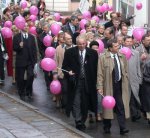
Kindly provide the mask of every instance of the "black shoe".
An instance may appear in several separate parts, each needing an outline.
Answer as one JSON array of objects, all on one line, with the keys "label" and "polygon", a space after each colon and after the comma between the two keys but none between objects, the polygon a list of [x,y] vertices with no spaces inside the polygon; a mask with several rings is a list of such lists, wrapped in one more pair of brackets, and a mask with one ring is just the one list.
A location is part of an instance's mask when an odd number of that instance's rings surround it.
[{"label": "black shoe", "polygon": [[110,128],[104,128],[104,133],[106,134],[110,134],[111,132],[110,133]]},{"label": "black shoe", "polygon": [[29,94],[28,99],[32,100],[30,99],[32,99],[34,98],[30,95]]},{"label": "black shoe", "polygon": [[85,131],[86,126],[84,125],[76,125],[76,128],[81,131]]},{"label": "black shoe", "polygon": [[148,119],[148,123],[150,126],[150,119]]},{"label": "black shoe", "polygon": [[20,99],[23,101],[25,101],[25,96],[20,96]]},{"label": "black shoe", "polygon": [[125,135],[123,134],[129,133],[129,130],[127,129],[122,129],[124,130],[120,130],[120,135]]},{"label": "black shoe", "polygon": [[132,122],[135,122],[141,118],[140,114],[139,116],[135,116],[131,118]]},{"label": "black shoe", "polygon": [[76,122],[76,128],[81,131],[84,131],[86,128],[85,124],[81,123],[81,121],[77,121],[79,122]]},{"label": "black shoe", "polygon": [[92,114],[89,114],[89,123],[94,123],[94,120]]}]

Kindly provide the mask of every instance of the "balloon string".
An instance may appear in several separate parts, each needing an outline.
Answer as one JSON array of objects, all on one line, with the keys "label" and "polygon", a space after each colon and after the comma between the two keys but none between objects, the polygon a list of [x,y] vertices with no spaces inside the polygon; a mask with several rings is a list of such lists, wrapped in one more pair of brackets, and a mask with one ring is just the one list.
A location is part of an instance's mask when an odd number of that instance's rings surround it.
[{"label": "balloon string", "polygon": [[100,93],[100,94],[104,99],[104,95]]},{"label": "balloon string", "polygon": [[65,72],[69,73],[70,72],[61,68],[57,67],[59,69]]}]

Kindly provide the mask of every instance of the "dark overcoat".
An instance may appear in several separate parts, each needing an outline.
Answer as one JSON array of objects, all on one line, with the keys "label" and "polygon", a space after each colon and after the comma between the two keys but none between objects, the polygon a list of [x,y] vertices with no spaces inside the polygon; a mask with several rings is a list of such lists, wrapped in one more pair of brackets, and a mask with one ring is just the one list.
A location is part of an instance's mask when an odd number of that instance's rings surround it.
[{"label": "dark overcoat", "polygon": [[[37,55],[36,48],[35,39],[33,35],[29,34],[28,35],[28,39],[25,40],[22,35],[21,33],[17,34],[13,37],[13,49],[16,53],[16,67],[25,67],[29,65],[30,63],[34,68],[34,66],[37,61]],[[24,45],[22,49],[19,44],[20,44],[20,43],[22,40]],[[25,50],[26,48],[24,47],[27,47],[27,50]],[[29,58],[29,59],[26,58],[30,57]],[[28,54],[29,56],[26,55]]]},{"label": "dark overcoat", "polygon": [[[74,47],[67,50],[66,51],[64,55],[64,59],[62,67],[64,69],[70,71],[72,70],[75,74],[73,77],[68,74],[69,73],[64,72],[64,74],[68,81],[69,89],[67,95],[67,101],[66,112],[69,117],[70,113],[71,109],[72,111],[72,107],[74,100],[76,87],[77,85],[80,72],[80,68],[79,53],[78,47]],[[88,101],[90,104],[89,103],[88,109],[96,113],[97,107],[97,94],[96,87],[97,73],[98,55],[96,51],[88,48],[86,48],[86,53],[84,63],[85,72],[86,80],[86,88],[89,99]],[[84,106],[84,104],[88,104],[82,99],[81,100],[81,106]]]},{"label": "dark overcoat", "polygon": [[140,97],[141,101],[142,109],[143,110],[146,112],[150,112],[150,61],[146,63],[144,67],[143,74],[143,80],[142,85],[140,89]]}]

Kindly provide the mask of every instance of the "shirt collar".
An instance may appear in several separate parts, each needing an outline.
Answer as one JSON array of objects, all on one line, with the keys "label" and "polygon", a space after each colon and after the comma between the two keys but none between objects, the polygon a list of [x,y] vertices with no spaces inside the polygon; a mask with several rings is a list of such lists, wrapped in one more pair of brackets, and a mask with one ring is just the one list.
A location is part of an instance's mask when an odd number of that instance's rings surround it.
[{"label": "shirt collar", "polygon": [[114,54],[110,52],[111,59],[112,58],[114,58],[114,56],[117,57],[117,53],[115,54]]},{"label": "shirt collar", "polygon": [[[84,54],[85,56],[86,50],[85,48],[82,52],[83,56]],[[79,54],[81,55],[81,50],[79,50]]]}]

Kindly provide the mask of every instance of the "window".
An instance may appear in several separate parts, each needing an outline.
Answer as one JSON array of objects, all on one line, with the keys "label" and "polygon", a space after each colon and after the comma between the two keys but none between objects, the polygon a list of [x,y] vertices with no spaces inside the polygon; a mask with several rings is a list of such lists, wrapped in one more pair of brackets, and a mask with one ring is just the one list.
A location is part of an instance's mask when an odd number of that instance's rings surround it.
[{"label": "window", "polygon": [[80,0],[71,0],[71,2],[80,2]]}]

